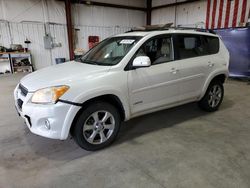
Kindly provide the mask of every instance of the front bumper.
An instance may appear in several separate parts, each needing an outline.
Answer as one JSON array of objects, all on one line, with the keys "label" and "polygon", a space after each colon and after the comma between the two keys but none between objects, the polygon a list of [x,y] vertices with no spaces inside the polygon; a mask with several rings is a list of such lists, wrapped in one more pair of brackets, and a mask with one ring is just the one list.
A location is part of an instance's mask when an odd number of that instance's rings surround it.
[{"label": "front bumper", "polygon": [[[29,102],[32,96],[32,93],[28,93],[27,92],[26,97],[20,89],[18,85],[14,91],[15,105],[15,106],[19,115],[24,119],[28,127],[32,133],[45,137],[55,139],[59,139],[63,140],[67,138],[65,134],[64,126],[69,126],[72,124],[66,125],[65,124],[65,120],[69,114],[70,108],[71,110],[71,105],[69,104],[59,102],[55,104],[49,104],[44,105],[40,104],[34,104]],[[48,128],[48,121],[49,123],[49,127],[51,128]]]}]

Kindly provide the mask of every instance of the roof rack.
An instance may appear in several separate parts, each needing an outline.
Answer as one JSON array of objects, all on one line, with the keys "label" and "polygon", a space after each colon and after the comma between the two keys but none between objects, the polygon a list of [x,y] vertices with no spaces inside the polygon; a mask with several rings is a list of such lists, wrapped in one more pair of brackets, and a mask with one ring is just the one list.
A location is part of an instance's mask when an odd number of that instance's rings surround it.
[{"label": "roof rack", "polygon": [[132,29],[126,32],[126,33],[138,31],[154,31],[167,30],[171,27],[173,23],[168,23],[166,24],[152,25],[148,25],[144,26],[131,28]]},{"label": "roof rack", "polygon": [[214,34],[216,34],[212,29],[208,29],[193,27],[186,27],[176,26],[178,27],[174,27],[174,29],[179,30],[193,30],[201,32],[206,32]]},{"label": "roof rack", "polygon": [[179,30],[192,30],[202,32],[207,32],[209,33],[216,34],[213,30],[209,29],[200,28],[194,27],[181,27],[183,26],[172,27],[172,24],[174,23],[166,23],[168,24],[154,25],[147,25],[145,26],[132,28],[132,29],[126,32],[126,33],[138,31],[143,31],[147,32],[152,31],[159,31],[172,29]]}]

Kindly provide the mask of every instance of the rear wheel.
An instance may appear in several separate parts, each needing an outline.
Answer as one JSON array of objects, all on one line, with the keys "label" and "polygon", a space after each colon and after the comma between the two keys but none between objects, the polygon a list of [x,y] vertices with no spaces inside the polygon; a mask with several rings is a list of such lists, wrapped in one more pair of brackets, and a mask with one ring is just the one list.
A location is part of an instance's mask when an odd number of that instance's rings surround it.
[{"label": "rear wheel", "polygon": [[224,90],[223,85],[220,81],[215,81],[211,82],[203,98],[198,103],[200,107],[201,108],[206,111],[212,112],[218,110],[219,106],[220,106],[223,99],[224,94]]},{"label": "rear wheel", "polygon": [[115,107],[107,103],[101,102],[97,102],[99,103],[94,103],[88,106],[81,114],[76,122],[75,126],[73,130],[73,136],[78,145],[83,148],[90,151],[101,149],[111,144],[115,139],[118,133],[120,126],[120,115]]}]

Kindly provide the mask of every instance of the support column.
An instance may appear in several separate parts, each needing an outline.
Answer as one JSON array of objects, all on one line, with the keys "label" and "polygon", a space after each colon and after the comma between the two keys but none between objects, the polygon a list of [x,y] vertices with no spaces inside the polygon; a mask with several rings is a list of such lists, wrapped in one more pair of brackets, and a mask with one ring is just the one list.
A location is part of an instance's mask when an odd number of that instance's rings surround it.
[{"label": "support column", "polygon": [[66,20],[67,28],[68,40],[69,52],[70,60],[73,60],[74,59],[74,55],[73,38],[73,31],[72,22],[71,7],[71,3],[70,1],[72,0],[65,0],[65,4]]},{"label": "support column", "polygon": [[152,5],[152,0],[147,0],[147,6],[146,19],[146,23],[147,25],[151,25],[151,19]]}]

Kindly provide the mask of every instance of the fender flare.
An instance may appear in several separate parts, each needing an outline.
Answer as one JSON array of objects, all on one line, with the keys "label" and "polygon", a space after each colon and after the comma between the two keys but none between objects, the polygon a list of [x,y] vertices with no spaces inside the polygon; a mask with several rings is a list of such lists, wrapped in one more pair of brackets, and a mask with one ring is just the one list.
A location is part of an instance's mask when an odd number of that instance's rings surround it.
[{"label": "fender flare", "polygon": [[205,83],[202,89],[201,94],[199,98],[199,100],[201,100],[205,94],[209,85],[211,82],[216,76],[223,75],[225,76],[225,80],[228,76],[228,72],[226,71],[216,70],[218,71],[215,71],[209,75],[209,76],[205,82]]},{"label": "fender flare", "polygon": [[[74,99],[73,102],[74,103],[84,104],[86,102],[97,97],[100,97],[106,95],[113,95],[117,97],[119,99],[122,106],[124,110],[125,116],[125,121],[129,119],[130,115],[129,101],[119,92],[116,90],[107,90],[105,91],[101,90],[99,90],[103,92],[94,92],[94,93],[90,91],[85,93],[81,94]],[[71,105],[71,106],[65,118],[64,122],[62,126],[61,136],[61,140],[63,140],[67,139],[68,135],[69,135],[70,129],[77,113],[81,110],[82,106],[77,105]]]}]

